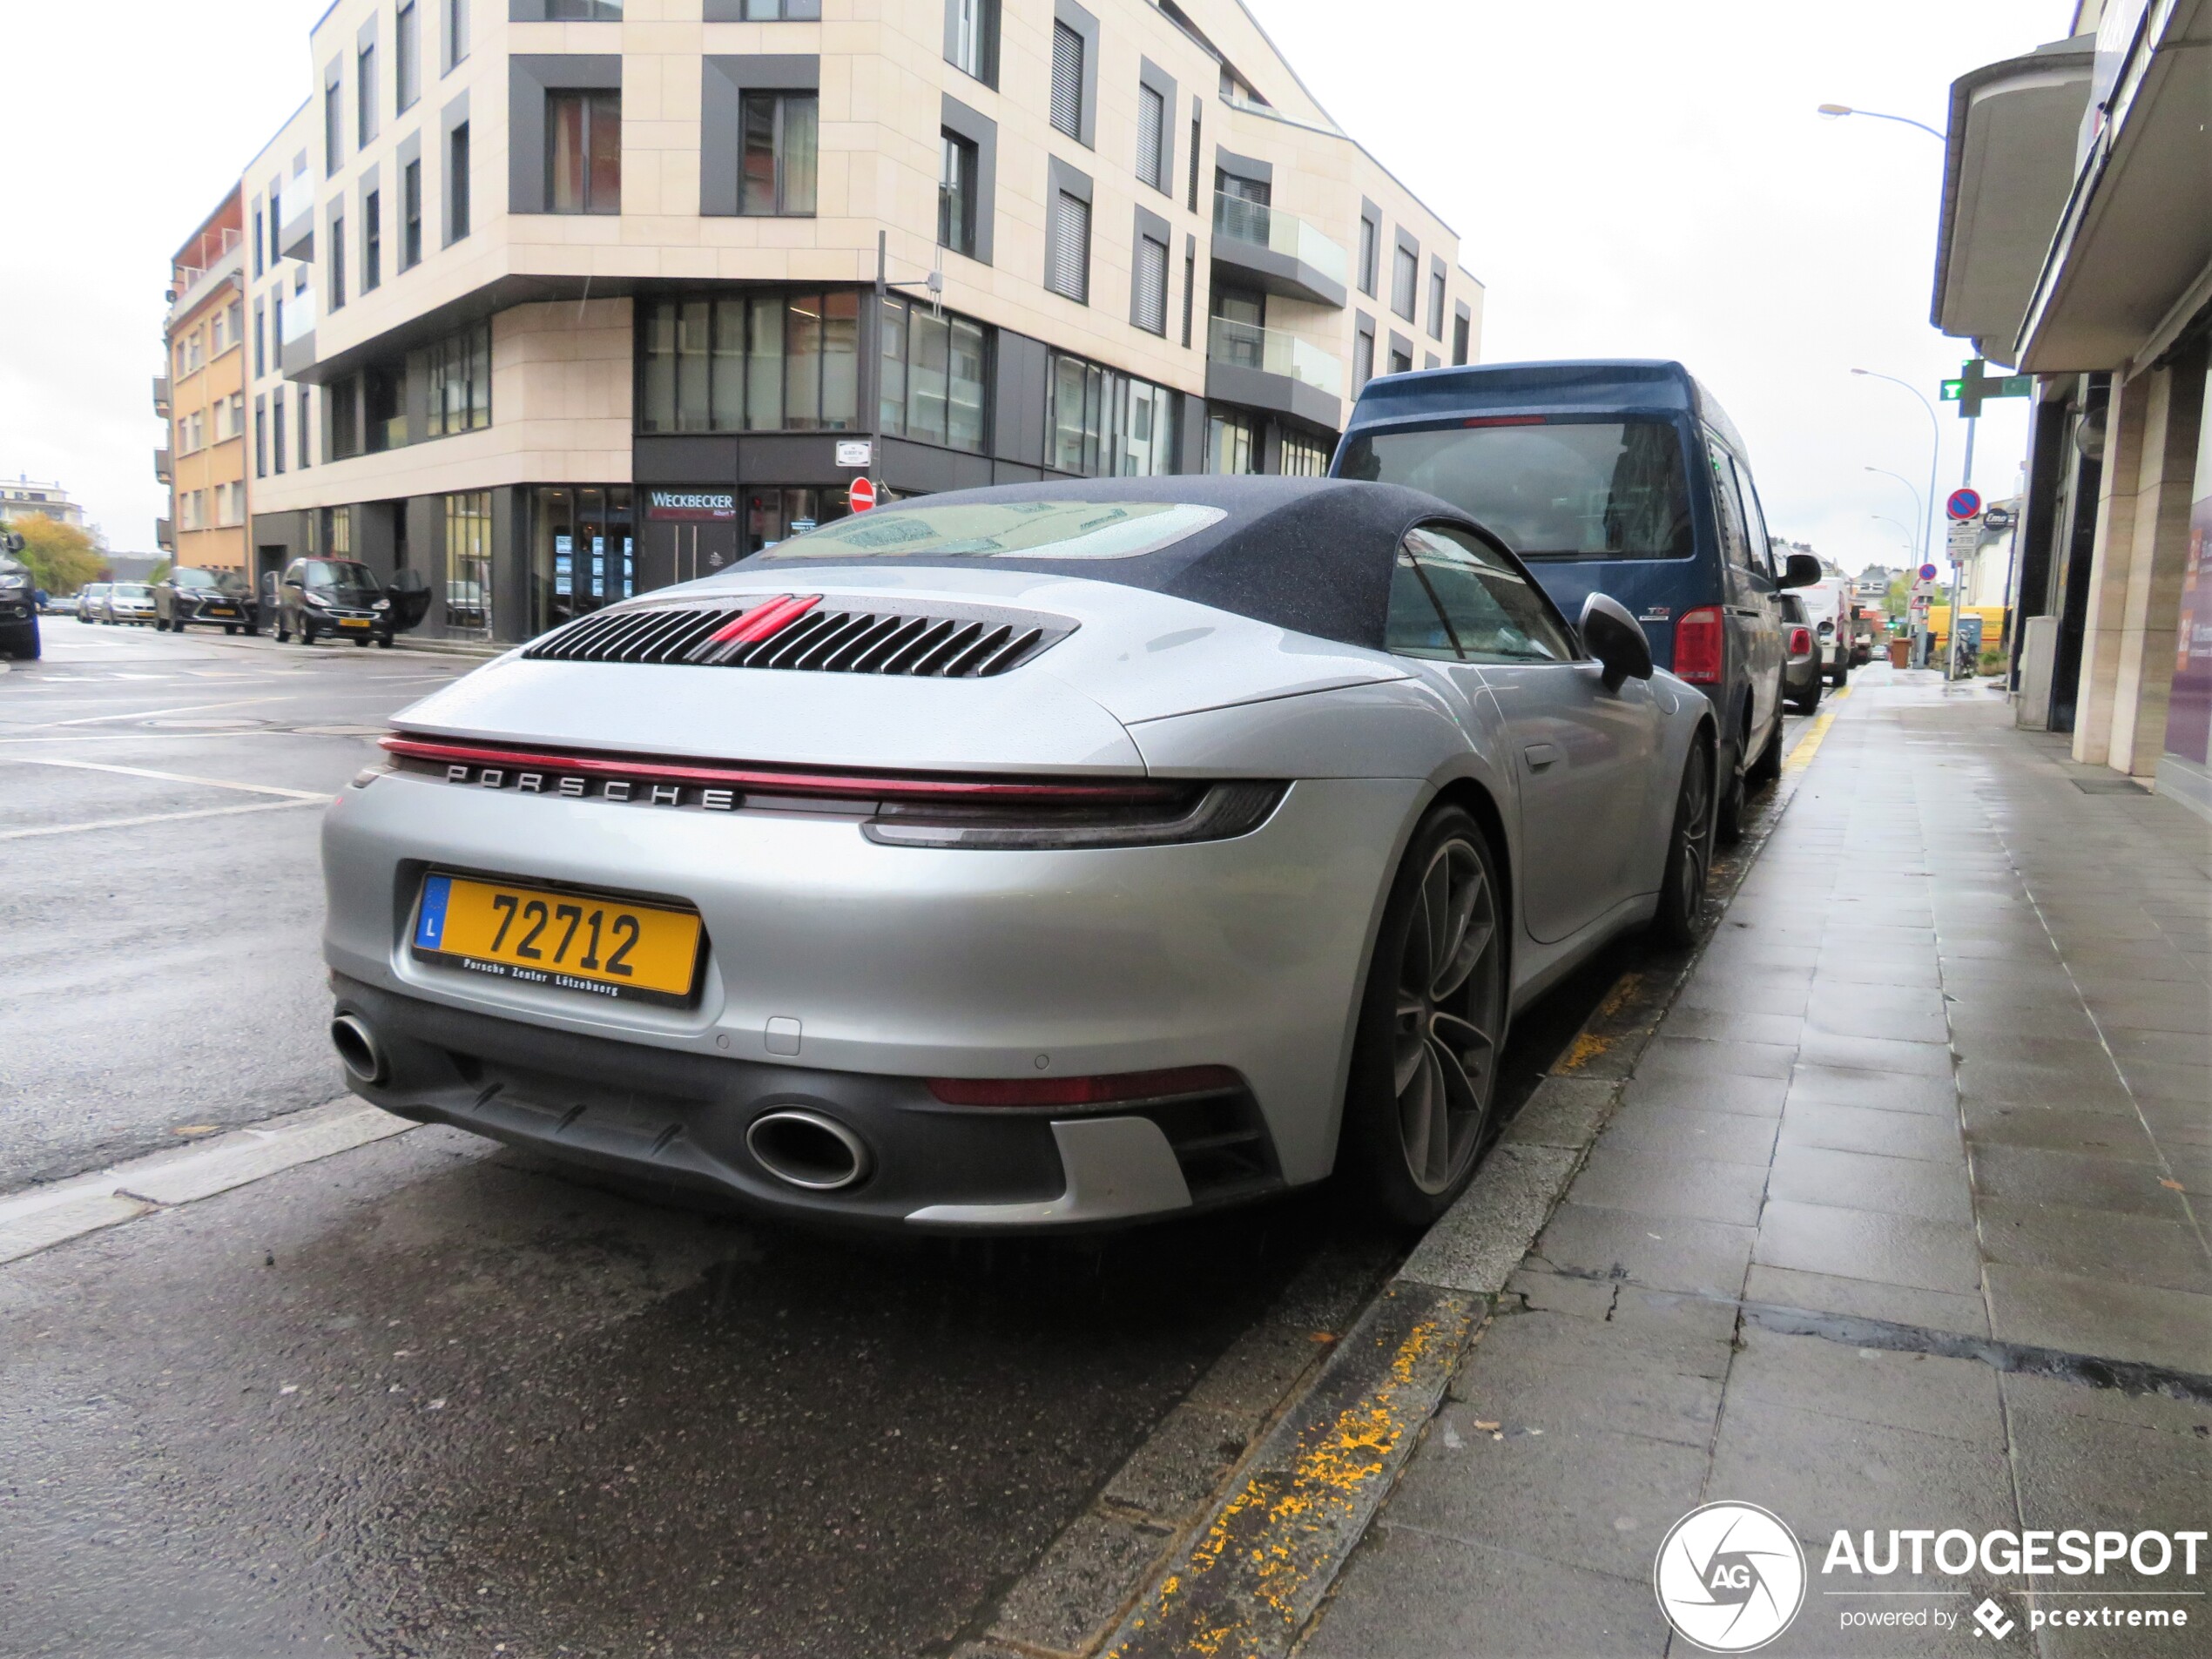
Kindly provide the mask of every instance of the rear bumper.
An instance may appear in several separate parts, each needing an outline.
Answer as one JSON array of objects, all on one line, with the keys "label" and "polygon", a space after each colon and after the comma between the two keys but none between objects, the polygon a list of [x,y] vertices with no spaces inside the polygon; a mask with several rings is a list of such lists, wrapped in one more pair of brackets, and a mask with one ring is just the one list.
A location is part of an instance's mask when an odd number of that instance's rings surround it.
[{"label": "rear bumper", "polygon": [[[1283,1188],[1264,1127],[1245,1090],[1088,1110],[951,1107],[937,1101],[921,1081],[691,1055],[540,1028],[420,1001],[334,974],[337,1013],[352,1015],[372,1030],[385,1066],[379,1082],[351,1080],[355,1094],[401,1116],[455,1126],[587,1169],[719,1197],[743,1208],[852,1228],[948,1232],[1080,1230],[1193,1212],[1257,1199]],[[867,1177],[842,1190],[813,1193],[780,1180],[753,1157],[745,1133],[757,1117],[777,1109],[806,1110],[837,1121],[867,1149]]]}]

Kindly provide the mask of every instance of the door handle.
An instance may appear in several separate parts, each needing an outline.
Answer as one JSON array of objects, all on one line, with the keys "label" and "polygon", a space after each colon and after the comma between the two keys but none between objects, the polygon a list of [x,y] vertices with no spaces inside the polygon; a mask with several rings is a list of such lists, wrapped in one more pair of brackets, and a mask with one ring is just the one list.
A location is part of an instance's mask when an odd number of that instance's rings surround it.
[{"label": "door handle", "polygon": [[1561,757],[1561,752],[1554,745],[1548,743],[1534,743],[1524,745],[1524,757],[1532,771],[1542,771],[1557,762]]}]

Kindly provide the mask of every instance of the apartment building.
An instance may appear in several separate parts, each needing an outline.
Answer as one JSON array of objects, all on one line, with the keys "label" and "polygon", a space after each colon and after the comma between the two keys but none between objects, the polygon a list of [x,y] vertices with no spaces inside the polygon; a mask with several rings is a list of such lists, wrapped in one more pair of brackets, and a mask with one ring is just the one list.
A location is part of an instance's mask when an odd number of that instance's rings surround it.
[{"label": "apartment building", "polygon": [[1483,290],[1460,266],[1457,237],[1323,111],[1238,0],[338,0],[313,29],[309,98],[245,171],[253,558],[263,572],[310,550],[420,573],[435,593],[427,632],[516,639],[634,592],[694,577],[846,510],[850,482],[867,475],[884,498],[1000,482],[1119,474],[1324,471],[1351,398],[1370,374],[1471,360],[1479,347]]},{"label": "apartment building", "polygon": [[27,475],[21,475],[17,482],[0,480],[0,524],[19,517],[42,516],[77,528],[84,528],[85,522],[82,508],[58,482],[30,480]]},{"label": "apartment building", "polygon": [[165,330],[166,368],[153,382],[154,411],[167,421],[167,442],[153,456],[157,478],[170,487],[171,512],[156,525],[156,542],[177,563],[243,573],[249,570],[246,440],[245,239],[240,190],[234,188],[173,254]]}]

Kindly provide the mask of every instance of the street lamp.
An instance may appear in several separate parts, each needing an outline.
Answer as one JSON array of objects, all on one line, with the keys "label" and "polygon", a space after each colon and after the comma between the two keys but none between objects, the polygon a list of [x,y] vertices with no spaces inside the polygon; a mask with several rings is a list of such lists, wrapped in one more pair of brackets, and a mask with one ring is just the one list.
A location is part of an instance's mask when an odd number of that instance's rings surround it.
[{"label": "street lamp", "polygon": [[1825,118],[1833,119],[1851,116],[1858,116],[1896,122],[1917,128],[1947,145],[1946,134],[1924,123],[1909,118],[1859,109],[1839,104],[1825,103],[1817,106],[1817,113]]},{"label": "street lamp", "polygon": [[1909,558],[1918,559],[1918,545],[1913,535],[1896,520],[1881,515],[1870,515],[1875,522],[1888,524],[1899,530],[1903,538],[1903,544]]},{"label": "street lamp", "polygon": [[[1927,521],[1927,510],[1917,487],[1903,475],[1887,469],[1867,465],[1864,469],[1892,478],[1906,488],[1915,504],[1917,523],[1925,529]],[[1917,533],[1907,541],[1907,552],[1918,556],[1922,545]]]},{"label": "street lamp", "polygon": [[1921,403],[1930,421],[1932,446],[1930,477],[1926,499],[1928,528],[1924,546],[1929,552],[1932,551],[1932,507],[1936,499],[1940,454],[1940,426],[1932,403],[1911,382],[1897,377],[1854,367],[1850,372],[1855,375],[1881,380],[1905,389]]}]

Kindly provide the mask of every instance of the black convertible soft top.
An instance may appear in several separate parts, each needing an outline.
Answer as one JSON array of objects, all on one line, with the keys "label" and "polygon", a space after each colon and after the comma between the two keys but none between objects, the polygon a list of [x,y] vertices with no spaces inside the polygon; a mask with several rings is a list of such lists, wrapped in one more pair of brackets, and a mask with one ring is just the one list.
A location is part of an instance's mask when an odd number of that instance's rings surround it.
[{"label": "black convertible soft top", "polygon": [[[1444,520],[1479,535],[1512,569],[1521,567],[1501,543],[1460,510],[1435,496],[1399,485],[1339,479],[1243,475],[1178,475],[1147,478],[1072,479],[935,494],[877,509],[860,521],[842,519],[739,563],[739,570],[768,563],[988,567],[1102,581],[1163,593],[1312,636],[1376,650],[1383,647],[1395,554],[1405,532],[1419,523]],[[1224,516],[1151,552],[1070,559],[995,550],[985,556],[927,545],[901,549],[900,516],[919,509],[1022,502],[1171,503],[1220,509]],[[851,548],[851,558],[839,556],[840,543]]]}]

